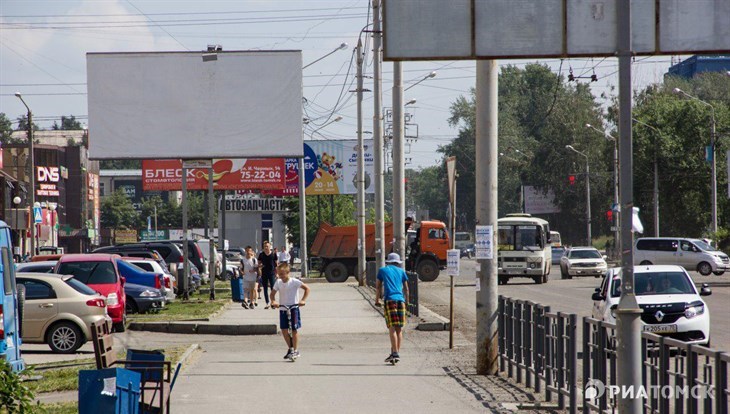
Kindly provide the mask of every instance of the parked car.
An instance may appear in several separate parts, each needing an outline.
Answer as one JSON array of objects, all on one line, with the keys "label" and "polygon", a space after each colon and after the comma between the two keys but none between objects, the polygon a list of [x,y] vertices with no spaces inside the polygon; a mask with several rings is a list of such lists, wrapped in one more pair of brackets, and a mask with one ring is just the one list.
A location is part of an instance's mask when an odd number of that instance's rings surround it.
[{"label": "parked car", "polygon": [[93,253],[100,253],[117,254],[121,256],[135,255],[133,252],[145,251],[156,252],[162,257],[173,275],[177,275],[178,268],[182,266],[183,262],[182,253],[181,249],[175,244],[169,241],[152,241],[150,242],[142,242],[129,244],[101,247],[94,250]]},{"label": "parked car", "polygon": [[560,259],[562,258],[566,251],[566,250],[563,246],[557,247],[553,246],[551,249],[552,253],[552,257],[551,262],[554,265],[560,264]]},{"label": "parked car", "polygon": [[574,276],[593,276],[597,278],[601,277],[607,270],[606,256],[602,256],[598,250],[592,247],[572,247],[566,251],[564,255],[560,258],[561,279],[570,279]]},{"label": "parked car", "polygon": [[[208,272],[207,263],[201,246],[195,241],[191,239],[187,240],[188,248],[188,259],[194,264],[204,281],[207,281],[208,276]],[[183,240],[169,240],[169,242],[176,244],[182,252],[183,248]]]},{"label": "parked car", "polygon": [[638,238],[634,246],[634,265],[650,265],[654,264],[661,265],[679,265],[690,271],[697,271],[704,276],[712,274],[721,275],[730,268],[730,257],[724,253],[715,249],[704,240],[678,237],[655,237],[651,238]]},{"label": "parked car", "polygon": [[466,258],[470,259],[474,257],[475,251],[475,246],[472,242],[472,244],[465,245],[460,248],[460,257],[462,258],[466,257]]},{"label": "parked car", "polygon": [[75,279],[85,284],[106,297],[107,305],[107,311],[112,320],[114,329],[118,332],[123,332],[126,328],[126,315],[125,311],[126,299],[123,288],[125,281],[118,271],[117,262],[121,259],[118,255],[102,254],[67,254],[60,258],[54,273],[74,276]]},{"label": "parked car", "polygon": [[111,318],[107,315],[105,298],[88,286],[75,279],[74,276],[42,273],[23,273],[17,273],[17,283],[24,286],[26,294],[25,300],[22,339],[24,343],[46,343],[54,353],[73,353],[91,338],[91,324],[104,322],[112,324]]},{"label": "parked car", "polygon": [[52,261],[34,262],[20,263],[16,265],[16,272],[39,273],[52,273],[55,268],[57,261]]},{"label": "parked car", "polygon": [[[698,292],[692,279],[685,269],[676,265],[634,266],[634,289],[637,301],[642,311],[641,319],[643,331],[667,336],[682,341],[710,346],[710,311],[701,297],[712,293],[706,284]],[[621,295],[621,268],[612,268],[607,271],[600,287],[595,289],[592,298],[594,302],[592,313],[593,318],[612,323],[616,322],[615,312]]]},{"label": "parked car", "polygon": [[160,290],[147,286],[140,285],[132,283],[125,283],[124,288],[126,299],[126,313],[130,314],[139,313],[146,313],[152,311],[158,311],[164,307],[165,302],[165,298]]},{"label": "parked car", "polygon": [[125,282],[151,287],[160,290],[164,298],[166,292],[164,276],[164,272],[149,272],[139,267],[120,258],[117,262],[117,266],[121,276],[125,278]]},{"label": "parked car", "polygon": [[171,302],[175,301],[174,282],[175,277],[169,274],[164,273],[164,268],[153,259],[147,259],[124,257],[123,260],[136,266],[148,272],[161,273],[164,275],[164,282],[166,302]]}]

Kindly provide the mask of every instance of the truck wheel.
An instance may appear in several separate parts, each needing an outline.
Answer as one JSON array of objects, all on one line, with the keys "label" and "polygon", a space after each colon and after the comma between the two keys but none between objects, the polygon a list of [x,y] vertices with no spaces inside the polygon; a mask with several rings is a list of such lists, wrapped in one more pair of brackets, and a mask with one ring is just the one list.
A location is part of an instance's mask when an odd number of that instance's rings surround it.
[{"label": "truck wheel", "polygon": [[697,271],[703,276],[707,276],[711,274],[712,272],[712,268],[710,264],[706,262],[701,262],[697,267]]},{"label": "truck wheel", "polygon": [[541,276],[537,276],[533,277],[533,279],[536,284],[542,284],[543,282],[543,277]]},{"label": "truck wheel", "polygon": [[505,276],[499,276],[498,279],[498,283],[501,285],[507,285],[508,283],[509,278]]},{"label": "truck wheel", "polygon": [[426,282],[430,282],[436,280],[439,274],[439,269],[437,265],[434,261],[430,260],[422,260],[418,265],[416,270],[418,274],[420,280]]},{"label": "truck wheel", "polygon": [[324,271],[326,280],[330,283],[342,283],[346,281],[349,277],[348,273],[347,268],[343,263],[339,262],[332,262],[326,266]]},{"label": "truck wheel", "polygon": [[17,307],[18,323],[19,323],[18,330],[19,337],[22,338],[23,336],[23,328],[24,306],[26,297],[26,293],[25,286],[21,284],[17,284],[17,295],[18,299],[17,303],[18,309]]},{"label": "truck wheel", "polygon": [[726,272],[722,271],[717,271],[712,273],[715,275],[720,276],[724,274]]}]

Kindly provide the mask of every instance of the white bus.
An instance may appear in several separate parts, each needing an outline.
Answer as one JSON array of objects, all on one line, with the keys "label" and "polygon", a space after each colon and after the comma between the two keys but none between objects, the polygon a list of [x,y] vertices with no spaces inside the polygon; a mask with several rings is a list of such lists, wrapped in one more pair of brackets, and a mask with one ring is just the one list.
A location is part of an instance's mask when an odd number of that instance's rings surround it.
[{"label": "white bus", "polygon": [[554,247],[562,247],[561,238],[561,236],[559,232],[555,231],[550,231],[550,236],[551,242],[550,244]]},{"label": "white bus", "polygon": [[510,278],[520,277],[531,278],[538,284],[546,283],[550,272],[552,256],[549,223],[545,220],[522,213],[518,214],[509,214],[505,217],[498,220],[498,272],[499,284],[507,284]]}]

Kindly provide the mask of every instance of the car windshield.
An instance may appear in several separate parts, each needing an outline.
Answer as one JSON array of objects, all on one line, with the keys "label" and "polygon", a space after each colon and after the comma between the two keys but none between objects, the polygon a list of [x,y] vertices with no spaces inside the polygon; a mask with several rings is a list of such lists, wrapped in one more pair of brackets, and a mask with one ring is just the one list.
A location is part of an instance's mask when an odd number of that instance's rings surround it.
[{"label": "car windshield", "polygon": [[466,241],[470,240],[470,235],[468,234],[460,233],[456,233],[455,236],[455,240],[458,241]]},{"label": "car windshield", "polygon": [[87,286],[74,278],[70,278],[64,281],[67,284],[75,290],[80,293],[86,295],[95,295],[97,292]]},{"label": "car windshield", "polygon": [[572,259],[598,259],[603,258],[597,250],[572,250],[568,256]]},{"label": "car windshield", "polygon": [[500,225],[498,228],[498,244],[499,250],[529,250],[533,251],[542,248],[542,230],[540,226],[530,225]]},{"label": "car windshield", "polygon": [[701,240],[696,240],[692,242],[701,250],[706,251],[717,251],[716,249],[707,243]]},{"label": "car windshield", "polygon": [[115,268],[111,262],[65,262],[60,264],[57,273],[62,274],[71,275],[84,284],[113,284],[117,281]]},{"label": "car windshield", "polygon": [[[680,294],[696,294],[691,281],[684,272],[678,271],[670,271],[668,272],[654,272],[634,273],[635,293],[638,296],[659,295]],[[620,274],[614,277],[611,294],[612,297],[619,297],[621,294],[620,284],[621,285]]]}]

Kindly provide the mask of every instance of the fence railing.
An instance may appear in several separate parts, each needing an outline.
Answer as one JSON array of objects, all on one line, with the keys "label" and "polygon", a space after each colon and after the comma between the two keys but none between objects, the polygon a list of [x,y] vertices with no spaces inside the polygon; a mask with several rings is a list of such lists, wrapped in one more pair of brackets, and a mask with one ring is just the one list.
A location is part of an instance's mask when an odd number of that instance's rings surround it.
[{"label": "fence railing", "polygon": [[[406,305],[406,310],[413,316],[419,316],[418,283],[418,276],[416,272],[407,272],[408,278],[408,282],[409,296]],[[367,262],[366,269],[366,283],[370,288],[375,288],[376,284],[377,270],[376,262]]]},{"label": "fence railing", "polygon": [[630,390],[620,390],[617,383],[617,342],[615,325],[586,317],[582,321],[582,340],[579,345],[577,335],[578,322],[577,315],[551,311],[550,307],[531,302],[499,296],[498,333],[500,371],[517,382],[544,394],[547,401],[556,401],[559,408],[576,414],[581,407],[583,413],[599,412],[604,413],[617,412],[617,402],[623,392],[642,400],[644,413],[659,414],[672,413],[685,414],[727,414],[730,403],[730,385],[728,379],[730,371],[730,353],[724,352],[650,333],[642,333],[642,366],[636,368],[642,371],[642,385]]}]

